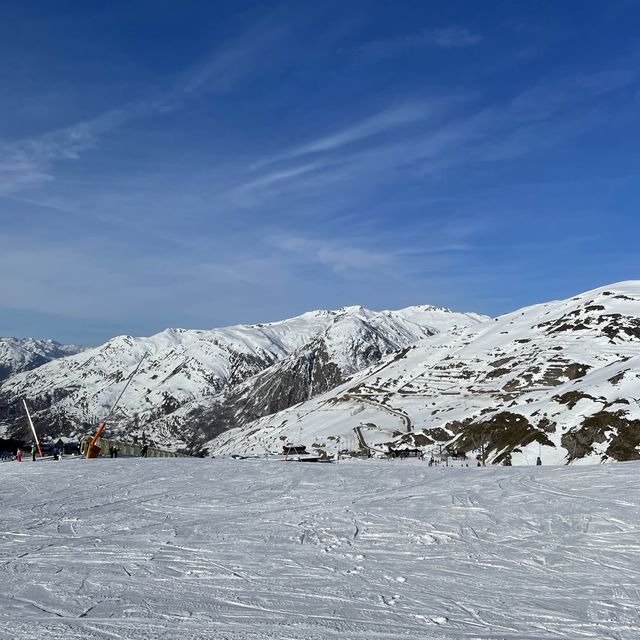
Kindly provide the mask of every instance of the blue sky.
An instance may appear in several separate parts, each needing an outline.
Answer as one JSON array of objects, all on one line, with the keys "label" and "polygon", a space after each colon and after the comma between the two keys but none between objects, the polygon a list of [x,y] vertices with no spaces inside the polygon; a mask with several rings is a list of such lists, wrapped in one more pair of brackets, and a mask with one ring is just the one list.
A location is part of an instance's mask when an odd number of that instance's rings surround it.
[{"label": "blue sky", "polygon": [[276,320],[312,309],[358,304],[377,309],[429,303],[494,315],[528,304],[568,296],[603,284],[639,277],[639,220],[640,6],[637,2],[383,1],[253,2],[176,1],[26,2],[0,4],[0,335],[37,336],[93,345],[117,334],[148,335],[169,326],[208,328],[232,323]]}]

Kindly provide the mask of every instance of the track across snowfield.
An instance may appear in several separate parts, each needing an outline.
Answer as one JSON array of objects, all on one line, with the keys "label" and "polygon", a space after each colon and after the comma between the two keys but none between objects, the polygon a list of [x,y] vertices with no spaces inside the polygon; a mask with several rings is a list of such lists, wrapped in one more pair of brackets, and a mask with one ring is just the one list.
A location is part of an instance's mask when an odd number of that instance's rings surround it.
[{"label": "track across snowfield", "polygon": [[0,639],[267,639],[297,640],[429,638],[501,639],[636,639],[640,637],[640,462],[581,467],[433,468],[416,461],[351,461],[335,465],[288,463],[261,460],[111,459],[0,464]]}]

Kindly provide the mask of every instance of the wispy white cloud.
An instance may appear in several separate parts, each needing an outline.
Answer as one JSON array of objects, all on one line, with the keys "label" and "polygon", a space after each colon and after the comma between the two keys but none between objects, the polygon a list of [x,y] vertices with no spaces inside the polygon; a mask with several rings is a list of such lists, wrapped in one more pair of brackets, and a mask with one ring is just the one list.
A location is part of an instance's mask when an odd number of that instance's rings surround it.
[{"label": "wispy white cloud", "polygon": [[479,43],[483,38],[481,34],[472,32],[467,29],[457,26],[452,26],[444,28],[426,31],[416,36],[415,40],[417,44],[423,43],[428,44],[432,44],[439,47],[446,48],[470,47]]},{"label": "wispy white cloud", "polygon": [[409,103],[381,111],[355,124],[304,144],[294,147],[274,156],[258,162],[253,166],[256,168],[268,164],[309,154],[330,151],[370,138],[401,127],[425,120],[434,110],[425,103]]},{"label": "wispy white cloud", "polygon": [[0,142],[0,193],[15,193],[40,183],[54,180],[56,163],[63,161],[77,160],[82,153],[97,148],[102,138],[136,118],[159,114],[172,113],[180,108],[185,101],[212,91],[226,91],[264,66],[271,59],[267,51],[274,48],[287,35],[284,27],[272,26],[266,27],[260,24],[249,29],[236,38],[218,48],[178,76],[173,85],[131,102],[70,126],[8,143]]},{"label": "wispy white cloud", "polygon": [[347,241],[289,233],[282,233],[268,238],[267,243],[284,253],[289,259],[293,259],[297,262],[320,265],[326,269],[340,276],[351,278],[370,277],[373,272],[378,273],[385,267],[389,267],[394,260],[388,249],[377,249],[356,245]]},{"label": "wispy white cloud", "polygon": [[286,182],[297,178],[303,175],[325,167],[325,164],[319,163],[309,163],[291,167],[286,169],[265,173],[254,179],[235,187],[231,191],[231,195],[238,195],[249,194],[282,182]]},{"label": "wispy white cloud", "polygon": [[[383,111],[351,126],[284,150],[253,165],[254,171],[272,162],[281,163],[278,171],[263,172],[236,186],[236,193],[242,193],[248,206],[271,200],[283,202],[302,193],[306,199],[331,194],[332,202],[358,199],[384,181],[393,181],[401,172],[405,179],[452,171],[463,165],[479,165],[516,158],[548,149],[606,123],[608,111],[597,107],[597,100],[638,83],[640,72],[624,64],[618,66],[567,79],[555,78],[526,89],[508,101],[485,106],[474,104],[473,99],[448,101],[456,106],[447,113],[446,109],[422,107],[423,103],[407,103],[408,106]],[[307,154],[313,154],[313,163],[302,162]],[[393,131],[393,136],[376,136],[387,131]],[[441,98],[432,104],[447,104]],[[585,101],[592,106],[584,109]],[[436,111],[437,117],[429,118]]]},{"label": "wispy white cloud", "polygon": [[460,26],[454,25],[445,27],[432,29],[427,29],[416,32],[372,41],[363,45],[358,48],[359,53],[367,57],[379,58],[393,56],[408,51],[419,49],[438,48],[445,49],[466,48],[478,45],[483,39],[483,35]]},{"label": "wispy white cloud", "polygon": [[[325,152],[321,151],[322,145],[312,142],[296,149],[318,148],[314,163],[299,163],[298,154],[289,149],[278,155],[283,166],[277,171],[266,171],[234,186],[227,194],[237,205],[250,206],[297,193],[308,199],[312,197],[325,197],[330,192],[333,201],[342,196],[352,199],[361,199],[363,195],[362,183],[366,184],[365,193],[385,181],[390,181],[397,177],[396,172],[402,171],[406,177],[451,166],[463,160],[462,150],[474,142],[485,138],[488,134],[488,127],[495,126],[495,115],[486,111],[481,111],[469,117],[424,127],[417,131],[410,130],[403,135],[397,135],[390,139],[371,139],[361,148],[327,146]],[[350,185],[347,191],[340,189],[340,185]],[[334,137],[341,139],[341,132]],[[264,161],[255,167],[263,166]]]},{"label": "wispy white cloud", "polygon": [[[493,185],[503,162],[543,150],[597,126],[614,111],[605,103],[602,109],[584,107],[636,83],[639,75],[633,66],[621,64],[600,72],[547,79],[510,98],[476,95],[451,100],[437,94],[426,100],[422,89],[400,89],[395,101],[383,109],[337,127],[335,114],[322,119],[323,128],[293,141],[286,119],[256,142],[244,135],[241,145],[215,146],[215,153],[179,148],[166,171],[147,161],[156,148],[148,146],[142,170],[127,176],[110,156],[111,175],[47,185],[47,189],[29,191],[27,187],[56,180],[56,163],[77,161],[84,153],[99,149],[103,139],[138,118],[179,111],[189,100],[232,89],[274,60],[267,53],[282,40],[277,28],[252,41],[248,36],[229,43],[175,80],[163,93],[43,135],[0,145],[0,192],[18,194],[34,204],[58,207],[76,222],[91,217],[76,248],[67,249],[56,219],[35,240],[26,230],[18,237],[2,236],[0,293],[6,307],[94,319],[107,314],[113,322],[134,314],[168,323],[167,308],[175,309],[176,323],[187,324],[190,318],[206,318],[209,326],[226,321],[220,309],[228,310],[228,319],[262,320],[289,312],[295,299],[299,311],[336,300],[336,290],[350,304],[368,289],[371,300],[379,300],[382,287],[408,302],[431,301],[424,284],[438,282],[443,291],[463,271],[467,274],[460,281],[469,291],[469,273],[478,274],[478,238],[496,229],[490,211],[482,211],[482,226],[476,222],[481,199],[470,198],[462,171],[469,167]],[[425,32],[386,43],[393,47],[472,47],[481,41],[480,34],[446,29]],[[87,236],[107,228],[109,261],[92,254]],[[145,254],[139,261],[131,257],[139,240]],[[105,312],[100,309],[105,291],[114,301]],[[446,193],[449,200],[426,202],[429,196]],[[46,232],[56,236],[60,244],[43,237]],[[4,201],[5,212],[14,206]]]},{"label": "wispy white cloud", "polygon": [[183,73],[178,80],[176,92],[180,95],[187,95],[229,90],[235,85],[272,63],[274,50],[286,37],[289,31],[283,26],[258,24],[247,30],[238,37],[215,50],[198,63]]},{"label": "wispy white cloud", "polygon": [[66,160],[77,160],[81,153],[96,146],[98,139],[109,131],[118,127],[131,118],[136,109],[126,108],[106,112],[92,119],[81,122],[69,127],[53,131],[37,136],[0,145],[0,193],[11,193],[40,182],[54,179],[52,169],[56,162]]},{"label": "wispy white cloud", "polygon": [[588,74],[581,74],[542,81],[517,95],[509,104],[515,115],[520,113],[523,118],[532,118],[541,119],[546,118],[568,107],[583,109],[584,105],[616,91],[636,84],[640,78],[638,67],[639,60],[627,60],[621,66],[605,69]]},{"label": "wispy white cloud", "polygon": [[[471,250],[471,243],[448,243],[449,232],[441,233],[437,231],[433,234],[433,241],[427,245],[421,242],[416,242],[416,238],[404,238],[401,244],[398,238],[387,232],[372,233],[364,237],[354,238],[347,235],[343,238],[315,233],[311,234],[291,233],[283,232],[269,236],[266,240],[266,244],[275,248],[280,252],[280,259],[291,260],[296,264],[315,264],[341,278],[352,280],[387,282],[393,280],[409,279],[419,271],[434,271],[449,267],[466,259],[465,254]],[[416,229],[415,231],[422,238],[422,232]]]}]

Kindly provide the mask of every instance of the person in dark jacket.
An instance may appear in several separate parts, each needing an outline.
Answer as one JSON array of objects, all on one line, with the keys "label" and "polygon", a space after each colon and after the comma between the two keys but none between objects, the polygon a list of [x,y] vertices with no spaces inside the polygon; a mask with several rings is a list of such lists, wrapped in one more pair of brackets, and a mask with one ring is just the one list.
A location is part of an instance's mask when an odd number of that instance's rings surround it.
[{"label": "person in dark jacket", "polygon": [[144,444],[141,449],[141,457],[147,457],[148,448],[148,444]]}]

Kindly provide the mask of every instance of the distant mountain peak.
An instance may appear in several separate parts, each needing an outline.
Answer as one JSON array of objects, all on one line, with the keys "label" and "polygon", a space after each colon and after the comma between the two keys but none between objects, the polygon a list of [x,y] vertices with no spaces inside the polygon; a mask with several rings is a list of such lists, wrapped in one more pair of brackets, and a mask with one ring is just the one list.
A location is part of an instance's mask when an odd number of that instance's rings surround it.
[{"label": "distant mountain peak", "polygon": [[[214,428],[193,420],[193,412],[222,403],[228,413],[245,383],[251,389],[258,385],[257,376],[265,382],[263,388],[279,389],[280,398],[265,390],[266,405],[253,395],[245,400],[260,415],[270,407],[283,408],[327,390],[362,368],[377,362],[387,354],[458,323],[471,324],[478,320],[465,314],[443,313],[428,307],[395,312],[377,312],[355,305],[335,310],[318,310],[280,321],[261,324],[228,326],[219,329],[193,330],[170,328],[149,337],[117,336],[102,345],[60,362],[50,362],[39,369],[37,376],[24,373],[13,376],[0,386],[0,405],[5,405],[5,430],[20,422],[15,400],[22,396],[30,398],[36,408],[33,415],[39,421],[64,425],[65,435],[72,436],[85,431],[106,414],[122,387],[122,383],[145,353],[149,355],[125,394],[112,420],[111,429],[132,435],[131,429],[145,429],[146,433],[164,438],[164,445],[177,447],[192,439],[194,430]],[[239,412],[235,418],[224,418],[231,427],[240,417]],[[221,420],[219,410],[210,420]]]},{"label": "distant mountain peak", "polygon": [[[235,452],[254,453],[277,450],[279,437],[289,437],[327,456],[335,453],[337,439],[348,448],[378,452],[391,448],[424,447],[437,451],[444,446],[470,454],[472,461],[482,445],[489,462],[532,465],[540,454],[548,465],[577,461],[640,460],[640,355],[640,281],[630,281],[602,287],[566,299],[531,306],[494,318],[458,325],[450,321],[447,330],[425,337],[406,349],[400,349],[322,394],[268,416],[257,419],[210,442],[210,449],[218,454]],[[447,312],[420,305],[397,311],[398,318],[439,321]]]},{"label": "distant mountain peak", "polygon": [[85,348],[75,345],[65,345],[51,339],[17,338],[12,337],[0,337],[0,381],[18,373],[31,370],[55,359],[78,353]]}]

